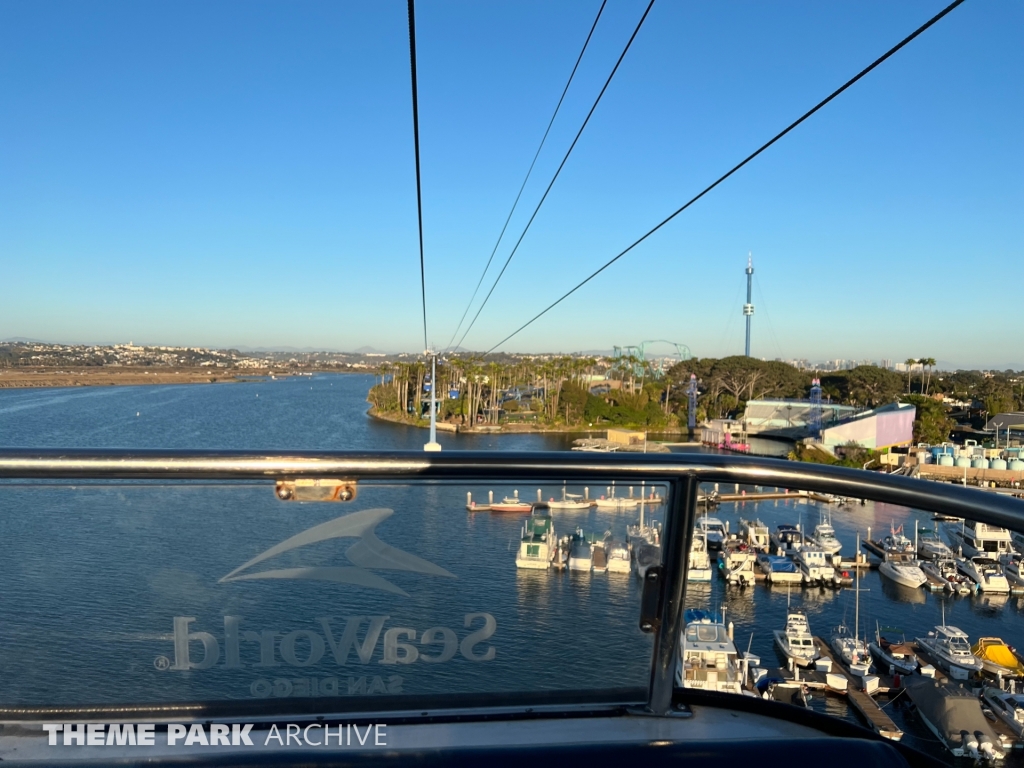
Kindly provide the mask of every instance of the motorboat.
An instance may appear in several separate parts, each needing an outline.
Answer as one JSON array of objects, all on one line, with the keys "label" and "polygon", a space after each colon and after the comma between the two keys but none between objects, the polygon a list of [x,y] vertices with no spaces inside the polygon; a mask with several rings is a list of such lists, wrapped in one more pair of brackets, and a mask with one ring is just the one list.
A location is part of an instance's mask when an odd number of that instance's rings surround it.
[{"label": "motorboat", "polygon": [[981,694],[982,701],[987,704],[993,713],[1009,727],[1019,740],[1024,739],[1024,693],[1009,692],[993,687],[985,687]]},{"label": "motorboat", "polygon": [[515,563],[518,568],[529,569],[546,569],[551,566],[557,547],[557,540],[551,518],[546,515],[533,514],[525,521],[520,545]]},{"label": "motorboat", "polygon": [[571,538],[568,565],[570,571],[587,572],[591,571],[593,563],[593,551],[590,543],[583,534],[582,529],[577,528],[575,535]]},{"label": "motorboat", "polygon": [[959,558],[956,562],[959,570],[977,584],[978,590],[984,592],[1006,593],[1010,591],[1009,583],[999,562],[993,558],[982,555],[977,555],[970,558]]},{"label": "motorboat", "polygon": [[954,559],[950,558],[941,558],[943,559],[925,560],[921,561],[920,568],[925,574],[941,580],[944,584],[944,590],[953,594],[967,595],[975,591],[975,584],[966,576],[960,572]]},{"label": "motorboat", "polygon": [[640,545],[635,551],[635,555],[637,572],[641,579],[645,578],[647,571],[652,567],[661,564],[662,560],[662,551],[659,545],[650,544],[645,542]]},{"label": "motorboat", "polygon": [[718,569],[728,583],[742,585],[754,584],[755,574],[754,568],[758,557],[745,543],[734,541],[729,541],[718,554]]},{"label": "motorboat", "polygon": [[882,547],[885,553],[886,560],[900,560],[913,559],[916,555],[916,549],[913,541],[903,534],[903,524],[898,527],[891,523],[889,535],[885,536],[882,542]]},{"label": "motorboat", "polygon": [[769,527],[759,519],[751,521],[740,518],[740,539],[744,541],[748,546],[756,552],[768,552],[771,546],[769,531]]},{"label": "motorboat", "polygon": [[[880,670],[886,671],[890,669],[902,675],[909,675],[914,673],[919,665],[918,661],[911,644],[906,642],[904,635],[899,642],[895,642],[880,634],[884,629],[878,627],[876,622],[876,630],[875,641],[868,644],[869,651],[876,661],[877,665]],[[900,631],[892,628],[884,628],[886,632],[896,632]]]},{"label": "motorboat", "polygon": [[947,535],[954,550],[962,552],[962,556],[969,558],[981,555],[997,559],[1015,552],[1012,535],[1007,529],[967,519],[965,519],[958,524],[951,524],[946,527]]},{"label": "motorboat", "polygon": [[770,540],[774,553],[780,555],[794,555],[801,549],[804,544],[804,536],[796,526],[784,524],[777,526],[775,531],[771,533]]},{"label": "motorboat", "polygon": [[726,538],[726,532],[723,522],[717,518],[702,516],[698,520],[698,527],[705,535],[708,551],[721,549]]},{"label": "motorboat", "polygon": [[943,683],[926,676],[913,675],[904,678],[903,684],[919,715],[931,731],[954,756],[991,760],[998,760],[1005,756],[999,741],[983,713],[977,695],[965,688],[950,682]]},{"label": "motorboat", "polygon": [[981,661],[984,670],[990,674],[999,677],[1024,679],[1024,664],[1011,647],[1006,644],[1002,639],[993,637],[981,637],[971,649],[974,656]]},{"label": "motorboat", "polygon": [[927,583],[927,578],[915,560],[903,561],[890,559],[888,556],[879,566],[879,573],[896,583],[912,589],[917,589]]},{"label": "motorboat", "polygon": [[816,526],[809,541],[832,557],[839,553],[842,547],[841,542],[836,538],[835,531],[830,521],[824,519]]},{"label": "motorboat", "polygon": [[929,632],[927,637],[917,637],[917,644],[930,654],[939,666],[956,679],[966,679],[973,673],[980,672],[983,668],[982,662],[972,652],[967,633],[954,626],[942,624],[935,627],[934,631]]},{"label": "motorboat", "polygon": [[632,569],[631,559],[629,549],[627,545],[621,541],[613,538],[609,534],[605,536],[604,544],[604,548],[607,558],[607,569],[609,573],[630,573]]},{"label": "motorboat", "polygon": [[800,666],[811,666],[820,654],[810,630],[806,615],[799,611],[787,611],[786,629],[773,631],[775,643],[784,656]]},{"label": "motorboat", "polygon": [[919,532],[917,551],[918,557],[925,561],[944,560],[953,560],[954,553],[933,529],[924,529]]},{"label": "motorboat", "polygon": [[807,544],[796,553],[794,560],[801,573],[803,583],[814,585],[834,585],[836,576],[835,570],[829,561],[829,557],[823,549]]},{"label": "motorboat", "polygon": [[691,582],[710,582],[712,578],[712,570],[710,564],[710,560],[707,550],[707,542],[702,531],[695,528],[691,544],[688,561],[687,580]]},{"label": "motorboat", "polygon": [[792,560],[786,557],[778,555],[762,554],[757,556],[757,562],[767,581],[772,584],[779,583],[797,584],[802,583],[803,575]]},{"label": "motorboat", "polygon": [[676,683],[687,688],[742,694],[747,677],[747,664],[738,652],[725,624],[718,617],[701,610],[687,609],[684,615],[685,627],[682,633],[679,661],[676,676]]},{"label": "motorboat", "polygon": [[527,502],[520,501],[517,497],[506,497],[500,502],[490,504],[490,510],[496,512],[529,513],[533,511],[533,505]]},{"label": "motorboat", "polygon": [[1015,554],[1004,559],[1002,564],[1004,574],[1011,587],[1017,587],[1024,586],[1024,559],[1019,555]]}]

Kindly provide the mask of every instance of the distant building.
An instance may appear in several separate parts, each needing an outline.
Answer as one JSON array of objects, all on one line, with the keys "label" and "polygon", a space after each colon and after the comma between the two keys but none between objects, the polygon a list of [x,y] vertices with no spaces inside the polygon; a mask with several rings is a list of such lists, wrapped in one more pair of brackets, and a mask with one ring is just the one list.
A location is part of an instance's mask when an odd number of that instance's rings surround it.
[{"label": "distant building", "polygon": [[[746,434],[771,433],[796,438],[806,436],[810,427],[811,405],[810,400],[786,399],[775,399],[771,400],[753,400],[747,401],[743,419]],[[858,409],[852,406],[822,403],[822,425],[834,424],[857,413]]]},{"label": "distant building", "polygon": [[998,431],[999,437],[1005,437],[1008,429],[1010,439],[1024,440],[1024,412],[1010,412],[1006,413],[1000,413],[995,415],[989,419],[985,426],[985,431],[992,432]]},{"label": "distant building", "polygon": [[865,448],[876,450],[912,444],[913,438],[913,425],[917,410],[913,405],[901,403],[892,403],[875,409],[862,412],[833,426],[822,429],[822,444],[829,449],[853,443]]}]

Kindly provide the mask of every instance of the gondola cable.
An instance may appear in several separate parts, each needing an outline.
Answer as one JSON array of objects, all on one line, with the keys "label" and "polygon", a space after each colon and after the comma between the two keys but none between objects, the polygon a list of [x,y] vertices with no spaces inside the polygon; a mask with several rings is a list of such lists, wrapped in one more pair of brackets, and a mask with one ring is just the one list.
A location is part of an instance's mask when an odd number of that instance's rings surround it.
[{"label": "gondola cable", "polygon": [[530,177],[569,88],[571,84],[605,7],[607,0],[603,0],[600,7],[551,117],[509,213],[478,281],[455,330],[444,352],[449,351],[476,297],[519,202],[526,185]]},{"label": "gondola cable", "polygon": [[494,282],[456,346],[460,346],[474,325],[505,272],[535,218],[587,125],[590,119],[632,44],[651,9],[655,0],[651,0],[592,106],[530,218]]},{"label": "gondola cable", "polygon": [[415,21],[415,0],[407,0],[409,35],[412,107],[415,161],[420,266],[421,276],[421,290],[424,342],[424,350],[428,349],[427,319],[425,285],[425,272],[421,183],[418,113],[417,63],[416,48]]},{"label": "gondola cable", "polygon": [[881,56],[775,136],[651,229],[559,298],[484,353],[489,354],[515,336],[585,285],[633,249],[771,146],[889,58],[932,26],[965,1],[955,0],[954,1]]}]

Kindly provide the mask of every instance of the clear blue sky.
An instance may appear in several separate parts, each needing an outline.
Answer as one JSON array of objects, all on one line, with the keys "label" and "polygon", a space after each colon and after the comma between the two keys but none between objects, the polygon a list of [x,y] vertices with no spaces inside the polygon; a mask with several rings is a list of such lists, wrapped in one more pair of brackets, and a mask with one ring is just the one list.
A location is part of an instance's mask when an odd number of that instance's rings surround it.
[{"label": "clear blue sky", "polygon": [[[420,350],[422,339],[405,2],[65,2],[5,0],[0,6],[0,336],[77,341]],[[514,351],[596,349],[660,338],[683,342],[702,358],[742,352],[741,293],[748,250],[756,267],[754,354],[763,357],[935,358],[960,366],[1024,365],[1021,297],[1024,251],[1024,2],[969,0],[963,6],[506,347]],[[945,2],[658,2],[466,346],[488,348],[944,6]],[[509,0],[459,3],[421,0],[418,7],[421,142],[430,341],[445,346],[491,249],[599,3]],[[510,229],[518,234],[645,6],[641,0],[611,0]]]}]

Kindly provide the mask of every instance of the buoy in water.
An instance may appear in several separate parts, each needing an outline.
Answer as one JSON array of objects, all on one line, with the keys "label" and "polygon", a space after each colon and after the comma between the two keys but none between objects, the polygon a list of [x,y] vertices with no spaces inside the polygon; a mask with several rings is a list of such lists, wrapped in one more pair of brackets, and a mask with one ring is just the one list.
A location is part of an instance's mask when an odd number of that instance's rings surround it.
[{"label": "buoy in water", "polygon": [[137,412],[136,416],[138,417],[140,416],[140,412]]}]

